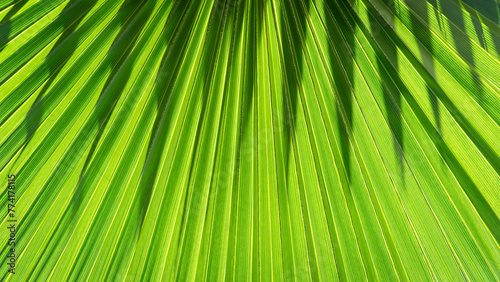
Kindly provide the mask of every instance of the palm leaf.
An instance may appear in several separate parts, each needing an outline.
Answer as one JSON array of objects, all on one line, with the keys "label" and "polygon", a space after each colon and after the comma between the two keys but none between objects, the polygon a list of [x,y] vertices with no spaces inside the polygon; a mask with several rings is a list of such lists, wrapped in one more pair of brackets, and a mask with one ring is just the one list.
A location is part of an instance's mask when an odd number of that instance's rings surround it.
[{"label": "palm leaf", "polygon": [[[389,280],[500,281],[500,3],[496,0],[200,0],[0,0],[0,176],[5,208],[0,239],[3,243],[0,278],[11,281],[120,280],[324,280]],[[14,242],[8,228],[14,221],[16,228]],[[9,265],[11,252],[16,256],[15,265]]]}]

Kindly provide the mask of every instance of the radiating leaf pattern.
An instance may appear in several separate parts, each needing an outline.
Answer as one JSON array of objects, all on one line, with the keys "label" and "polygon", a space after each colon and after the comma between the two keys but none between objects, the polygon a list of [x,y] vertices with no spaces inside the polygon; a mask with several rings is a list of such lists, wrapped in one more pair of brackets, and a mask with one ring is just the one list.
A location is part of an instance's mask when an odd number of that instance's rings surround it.
[{"label": "radiating leaf pattern", "polygon": [[16,174],[16,274],[8,274],[8,216],[4,214],[0,239],[2,249],[0,280],[18,281],[75,280],[103,281],[282,280],[345,281],[380,280],[499,281],[500,269],[500,0],[0,0],[0,178],[6,214],[8,175]]}]

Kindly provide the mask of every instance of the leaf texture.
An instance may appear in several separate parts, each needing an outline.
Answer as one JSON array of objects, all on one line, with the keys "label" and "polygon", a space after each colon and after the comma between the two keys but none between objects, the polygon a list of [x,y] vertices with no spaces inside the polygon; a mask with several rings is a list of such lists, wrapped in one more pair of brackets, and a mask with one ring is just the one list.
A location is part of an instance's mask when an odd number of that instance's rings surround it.
[{"label": "leaf texture", "polygon": [[[0,0],[0,166],[1,192],[6,198],[1,233],[1,281],[141,281],[246,280],[353,281],[378,280],[499,281],[500,273],[500,1],[494,0],[54,0]],[[15,175],[15,274],[9,273],[9,246],[8,176]]]}]

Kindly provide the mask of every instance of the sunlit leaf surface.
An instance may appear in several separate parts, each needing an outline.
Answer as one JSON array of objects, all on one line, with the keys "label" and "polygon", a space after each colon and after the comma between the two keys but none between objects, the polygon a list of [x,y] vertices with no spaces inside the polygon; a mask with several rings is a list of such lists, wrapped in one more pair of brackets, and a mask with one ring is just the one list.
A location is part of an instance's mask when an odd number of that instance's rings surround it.
[{"label": "sunlit leaf surface", "polygon": [[[0,280],[14,281],[193,281],[244,281],[251,280],[274,281],[376,281],[499,281],[500,277],[500,4],[499,0],[0,0],[0,172],[2,200]],[[9,227],[15,219],[15,274],[9,273],[11,248]],[[9,195],[8,180],[14,174],[15,200]],[[12,198],[15,212],[7,211]]]}]

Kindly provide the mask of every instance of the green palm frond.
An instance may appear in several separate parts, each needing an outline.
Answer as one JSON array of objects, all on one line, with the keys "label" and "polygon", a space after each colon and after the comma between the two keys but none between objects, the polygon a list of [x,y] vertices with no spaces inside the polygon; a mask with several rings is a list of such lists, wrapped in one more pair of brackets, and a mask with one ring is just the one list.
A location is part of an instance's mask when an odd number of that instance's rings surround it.
[{"label": "green palm frond", "polygon": [[0,174],[3,203],[0,279],[11,281],[82,280],[97,281],[288,280],[341,281],[383,280],[499,281],[500,273],[500,0],[0,0]]}]

